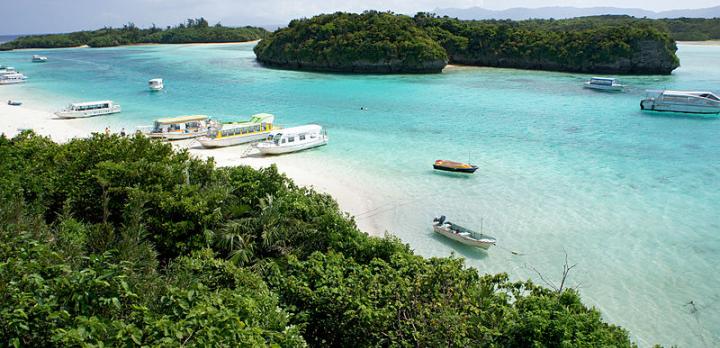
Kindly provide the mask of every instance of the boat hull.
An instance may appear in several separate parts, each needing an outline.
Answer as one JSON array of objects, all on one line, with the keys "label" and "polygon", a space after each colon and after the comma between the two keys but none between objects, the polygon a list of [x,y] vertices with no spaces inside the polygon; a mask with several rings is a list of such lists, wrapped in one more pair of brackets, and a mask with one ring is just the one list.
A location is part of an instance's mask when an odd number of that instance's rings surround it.
[{"label": "boat hull", "polygon": [[493,240],[485,239],[475,239],[466,237],[459,233],[456,233],[444,227],[436,225],[433,225],[434,232],[461,243],[467,245],[480,248],[486,250],[497,243]]},{"label": "boat hull", "polygon": [[433,167],[436,170],[444,171],[448,172],[465,173],[471,174],[475,172],[475,171],[479,168],[475,166],[468,168],[460,168],[448,167],[434,164]]},{"label": "boat hull", "polygon": [[86,118],[107,115],[121,112],[121,109],[119,105],[117,105],[109,109],[96,110],[78,111],[61,111],[54,113],[58,118],[65,119]]},{"label": "boat hull", "polygon": [[201,132],[177,132],[155,133],[151,133],[147,134],[148,137],[153,138],[166,140],[170,141],[187,139],[199,137],[207,134],[207,131],[203,131]]},{"label": "boat hull", "polygon": [[605,85],[593,84],[586,82],[585,81],[584,88],[596,90],[600,91],[613,92],[620,92],[624,91],[624,86],[622,85]]},{"label": "boat hull", "polygon": [[312,142],[308,142],[300,144],[288,146],[279,146],[272,143],[264,143],[258,144],[257,148],[262,154],[269,155],[276,155],[288,153],[296,152],[317,147],[321,146],[326,145],[328,141],[327,136]]},{"label": "boat hull", "polygon": [[716,114],[720,113],[720,103],[714,103],[718,105],[708,104],[710,105],[701,105],[679,104],[663,102],[655,99],[643,99],[640,104],[641,110],[647,111],[670,112],[698,114]]},{"label": "boat hull", "polygon": [[23,79],[12,79],[4,80],[0,79],[0,85],[6,85],[23,83],[26,81]]},{"label": "boat hull", "polygon": [[198,138],[198,142],[205,148],[215,148],[232,146],[250,143],[260,141],[265,139],[273,131],[267,131],[265,132],[261,132],[240,136],[234,136],[217,138],[203,137]]}]

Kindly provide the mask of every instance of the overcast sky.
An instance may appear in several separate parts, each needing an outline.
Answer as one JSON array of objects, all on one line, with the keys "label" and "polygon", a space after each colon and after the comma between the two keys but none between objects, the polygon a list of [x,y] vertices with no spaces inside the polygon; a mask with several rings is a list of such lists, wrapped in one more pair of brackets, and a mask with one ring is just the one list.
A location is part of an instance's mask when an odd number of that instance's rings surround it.
[{"label": "overcast sky", "polygon": [[607,6],[629,8],[642,8],[655,11],[675,9],[712,7],[720,4],[720,0],[604,0],[578,0],[564,1],[542,0],[1,0],[2,12],[0,22],[0,35],[7,34],[62,32],[99,28],[107,25],[118,26],[131,21],[144,28],[154,23],[160,26],[173,25],[192,17],[205,17],[212,24],[220,22],[226,25],[263,25],[286,24],[289,19],[336,11],[349,11],[358,12],[369,9],[384,10],[412,14],[419,11],[431,11],[436,8],[464,8],[476,6],[496,10],[516,7],[570,6],[584,7]]}]

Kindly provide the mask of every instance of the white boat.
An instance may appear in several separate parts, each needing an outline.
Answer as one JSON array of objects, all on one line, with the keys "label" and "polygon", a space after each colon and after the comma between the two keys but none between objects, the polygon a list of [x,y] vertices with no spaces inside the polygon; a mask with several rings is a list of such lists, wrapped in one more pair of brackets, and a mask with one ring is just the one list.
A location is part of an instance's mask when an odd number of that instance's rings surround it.
[{"label": "white boat", "polygon": [[142,127],[150,129],[145,134],[152,138],[159,138],[167,140],[177,140],[193,138],[206,134],[210,123],[209,117],[205,115],[191,115],[187,116],[183,116],[157,119],[152,127]]},{"label": "white boat", "polygon": [[4,85],[21,83],[25,82],[25,81],[27,77],[24,75],[20,73],[14,72],[10,73],[4,73],[0,74],[0,85]]},{"label": "white boat", "polygon": [[253,115],[248,121],[224,123],[210,127],[206,136],[202,136],[197,139],[203,147],[210,148],[224,147],[231,146],[264,140],[271,132],[275,131],[279,128],[273,125],[275,115],[264,113]]},{"label": "white boat", "polygon": [[48,58],[44,56],[37,55],[33,55],[32,58],[32,62],[39,63],[43,63],[47,62]]},{"label": "white boat", "polygon": [[618,92],[623,91],[625,86],[619,83],[616,78],[593,77],[584,83],[584,87],[586,88],[604,91],[609,91]]},{"label": "white boat", "polygon": [[6,66],[0,66],[0,75],[10,74],[17,73],[16,69],[14,67]]},{"label": "white boat", "polygon": [[159,78],[153,78],[155,79],[150,79],[148,82],[149,89],[152,91],[159,91],[165,88],[164,87],[163,79]]},{"label": "white boat", "polygon": [[75,118],[84,118],[122,112],[120,105],[116,104],[113,101],[107,100],[105,101],[99,101],[79,103],[73,103],[61,111],[55,112],[55,115],[62,119]]},{"label": "white boat", "polygon": [[256,145],[256,148],[263,154],[281,154],[294,152],[316,147],[326,145],[328,141],[328,137],[326,132],[321,126],[312,124],[303,126],[287,128],[273,134],[269,135],[267,140]]},{"label": "white boat", "polygon": [[473,231],[445,220],[445,216],[441,216],[438,218],[433,219],[433,230],[437,233],[464,244],[485,249],[487,249],[496,244],[496,240],[494,237]]},{"label": "white boat", "polygon": [[681,91],[659,90],[648,90],[646,98],[642,100],[640,104],[641,110],[671,112],[706,114],[716,114],[720,113],[720,98],[711,92],[703,91]]}]

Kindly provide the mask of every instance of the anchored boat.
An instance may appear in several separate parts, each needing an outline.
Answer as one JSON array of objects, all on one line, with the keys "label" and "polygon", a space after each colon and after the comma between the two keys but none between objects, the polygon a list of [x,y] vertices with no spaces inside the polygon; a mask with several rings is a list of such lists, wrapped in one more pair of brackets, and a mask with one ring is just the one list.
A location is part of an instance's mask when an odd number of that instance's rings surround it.
[{"label": "anchored boat", "polygon": [[43,63],[47,62],[48,58],[44,56],[37,55],[33,55],[32,58],[32,62],[37,63]]},{"label": "anchored boat", "polygon": [[153,78],[155,79],[150,79],[148,82],[148,86],[151,91],[160,91],[160,90],[164,89],[164,84],[163,79],[159,78]]},{"label": "anchored boat", "polygon": [[191,115],[189,116],[183,116],[167,118],[163,118],[155,120],[154,124],[149,130],[146,135],[152,138],[159,138],[167,140],[177,140],[193,138],[207,134],[207,129],[211,126],[211,122],[208,116],[204,115]]},{"label": "anchored boat", "polygon": [[263,154],[281,154],[295,152],[320,146],[327,144],[328,140],[327,132],[321,126],[312,124],[303,126],[287,128],[283,129],[275,134],[271,134],[266,141],[257,144],[257,149]]},{"label": "anchored boat", "polygon": [[584,85],[585,88],[612,92],[619,92],[623,91],[625,86],[619,83],[617,79],[615,78],[596,77],[592,77],[590,80],[585,82]]},{"label": "anchored boat", "polygon": [[446,220],[444,215],[437,218],[433,219],[433,230],[438,233],[446,237],[467,245],[487,249],[496,244],[496,240],[494,237],[480,233],[475,232]]},{"label": "anchored boat", "polygon": [[439,160],[434,161],[433,168],[436,170],[446,171],[450,172],[467,173],[474,173],[478,168],[477,166],[465,163],[446,160]]},{"label": "anchored boat", "polygon": [[654,111],[687,113],[706,114],[716,114],[720,113],[720,97],[708,91],[681,91],[659,90],[648,90],[646,99],[643,99],[640,104],[641,110]]},{"label": "anchored boat", "polygon": [[264,140],[272,131],[279,129],[273,125],[274,115],[264,113],[253,115],[249,121],[225,123],[210,127],[206,135],[198,138],[198,140],[203,147],[210,148],[225,147]]},{"label": "anchored boat", "polygon": [[116,104],[113,101],[107,100],[105,101],[101,101],[78,103],[73,103],[67,106],[64,110],[56,112],[55,115],[62,119],[77,118],[84,118],[117,113],[121,112],[121,108],[120,105]]}]

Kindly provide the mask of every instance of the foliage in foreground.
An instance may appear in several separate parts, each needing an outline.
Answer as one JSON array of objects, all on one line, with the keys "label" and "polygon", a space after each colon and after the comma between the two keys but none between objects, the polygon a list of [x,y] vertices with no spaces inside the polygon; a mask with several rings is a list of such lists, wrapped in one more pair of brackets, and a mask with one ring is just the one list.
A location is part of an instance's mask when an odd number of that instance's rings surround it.
[{"label": "foliage in foreground", "polygon": [[198,19],[188,19],[186,24],[181,24],[175,27],[159,28],[154,26],[150,28],[142,29],[131,23],[121,28],[104,28],[93,31],[85,31],[62,34],[32,35],[19,37],[12,41],[0,45],[0,50],[6,50],[26,48],[52,48],[75,47],[86,45],[93,47],[107,47],[134,44],[149,43],[169,44],[190,43],[211,43],[234,42],[258,40],[266,36],[268,32],[262,28],[248,26],[239,28],[225,27],[218,24],[214,26],[209,26],[207,21],[203,17]]},{"label": "foliage in foreground", "polygon": [[586,308],[575,291],[556,292],[525,282],[510,282],[505,275],[480,275],[457,258],[421,258],[393,238],[376,239],[361,233],[330,197],[296,186],[273,167],[258,171],[245,167],[215,169],[213,162],[193,159],[185,152],[173,152],[170,146],[138,136],[133,138],[97,135],[60,145],[27,132],[11,140],[0,136],[0,346],[134,345],[315,346],[632,346],[624,329],[603,322],[598,310]]}]

